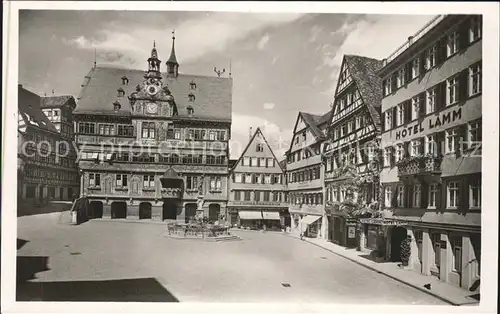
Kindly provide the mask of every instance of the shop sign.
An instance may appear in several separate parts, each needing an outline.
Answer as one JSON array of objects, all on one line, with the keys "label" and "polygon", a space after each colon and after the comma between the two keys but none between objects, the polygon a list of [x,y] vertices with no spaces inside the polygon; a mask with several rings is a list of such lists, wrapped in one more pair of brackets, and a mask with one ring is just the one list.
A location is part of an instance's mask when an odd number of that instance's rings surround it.
[{"label": "shop sign", "polygon": [[351,226],[349,226],[348,229],[348,238],[351,238],[349,239],[355,238],[355,227]]},{"label": "shop sign", "polygon": [[436,117],[432,117],[427,120],[417,124],[406,127],[401,130],[395,132],[395,136],[396,140],[404,139],[405,137],[417,134],[425,131],[425,129],[431,130],[438,127],[454,122],[462,118],[462,108],[459,108],[452,111],[446,112]]}]

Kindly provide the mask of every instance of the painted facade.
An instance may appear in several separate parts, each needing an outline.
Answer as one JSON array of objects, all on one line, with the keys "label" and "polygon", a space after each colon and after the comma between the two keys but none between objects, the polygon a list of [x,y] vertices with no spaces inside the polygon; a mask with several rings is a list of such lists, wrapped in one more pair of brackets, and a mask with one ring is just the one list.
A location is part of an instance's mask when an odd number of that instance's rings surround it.
[{"label": "painted facade", "polygon": [[411,250],[410,267],[419,273],[435,276],[445,282],[468,289],[479,279],[480,269],[481,223],[481,126],[482,104],[481,92],[482,40],[481,16],[456,15],[438,17],[417,34],[410,38],[406,48],[390,56],[379,73],[383,81],[382,119],[383,131],[381,139],[384,154],[381,178],[386,217],[396,221],[404,222],[406,226],[391,229],[387,249],[392,260],[398,260],[399,244],[406,237],[411,238]]},{"label": "painted facade", "polygon": [[228,206],[231,225],[235,225],[257,229],[263,228],[270,229],[283,229],[290,224],[290,218],[288,214],[287,205],[285,201],[286,189],[285,174],[260,128],[257,129],[250,139],[245,149],[230,171],[229,194]]},{"label": "painted facade", "polygon": [[157,49],[153,47],[146,71],[100,67],[94,67],[85,78],[75,111],[75,121],[76,140],[81,152],[78,166],[82,172],[81,195],[89,197],[93,217],[170,220],[187,222],[200,212],[212,221],[224,220],[227,214],[228,158],[228,143],[230,136],[232,97],[232,78],[226,78],[183,74],[178,72],[179,66],[175,53],[173,36],[171,55],[166,63],[167,71],[162,73]]},{"label": "painted facade", "polygon": [[303,112],[299,112],[294,129],[294,132],[289,150],[286,153],[286,171],[288,192],[287,196],[291,218],[291,230],[295,233],[311,237],[317,237],[326,238],[327,222],[324,205],[324,174],[321,154],[330,115],[330,111],[322,116],[318,116]]},{"label": "painted facade", "polygon": [[[44,114],[41,109],[42,101],[41,97],[19,85],[18,90],[18,197],[20,204],[28,201],[27,207],[32,203],[43,204],[50,200],[72,200],[79,190],[79,176],[75,162],[77,156],[72,140],[61,134]],[[73,97],[66,97],[66,102],[70,108],[74,102]],[[67,110],[64,119],[71,119],[71,112]]]}]

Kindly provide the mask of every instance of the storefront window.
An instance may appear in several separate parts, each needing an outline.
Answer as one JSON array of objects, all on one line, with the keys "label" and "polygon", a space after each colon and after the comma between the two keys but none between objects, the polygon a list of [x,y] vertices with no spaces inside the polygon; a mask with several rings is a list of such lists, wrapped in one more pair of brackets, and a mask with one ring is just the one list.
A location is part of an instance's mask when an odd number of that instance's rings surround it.
[{"label": "storefront window", "polygon": [[377,249],[377,244],[378,230],[377,226],[373,225],[368,225],[367,229],[366,240],[366,246],[368,249],[375,250]]}]

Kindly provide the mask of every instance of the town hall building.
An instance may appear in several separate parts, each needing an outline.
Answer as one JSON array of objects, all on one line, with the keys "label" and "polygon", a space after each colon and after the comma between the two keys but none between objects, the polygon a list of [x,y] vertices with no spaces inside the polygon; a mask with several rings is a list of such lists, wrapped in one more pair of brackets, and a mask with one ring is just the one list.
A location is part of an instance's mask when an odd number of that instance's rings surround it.
[{"label": "town hall building", "polygon": [[232,79],[218,76],[212,77],[179,73],[179,65],[175,52],[175,37],[173,37],[170,57],[166,63],[166,72],[162,72],[158,51],[154,44],[150,56],[146,61],[146,71],[96,66],[92,68],[85,78],[74,113],[76,140],[80,151],[79,166],[81,173],[81,195],[90,199],[91,217],[188,221],[196,215],[202,213],[212,221],[223,219],[227,215],[228,144],[230,133],[232,106]]}]

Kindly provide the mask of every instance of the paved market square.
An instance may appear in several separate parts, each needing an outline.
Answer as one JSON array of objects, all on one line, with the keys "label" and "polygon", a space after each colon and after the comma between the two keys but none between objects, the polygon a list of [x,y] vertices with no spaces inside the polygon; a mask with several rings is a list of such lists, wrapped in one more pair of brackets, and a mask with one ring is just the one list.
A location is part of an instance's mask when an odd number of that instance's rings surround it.
[{"label": "paved market square", "polygon": [[437,305],[445,303],[431,296],[311,244],[280,233],[251,231],[234,231],[242,240],[227,242],[205,242],[194,240],[178,240],[165,237],[166,225],[139,222],[91,221],[74,227],[62,221],[62,213],[18,217],[18,274],[17,299],[39,301],[137,301],[176,302],[323,302],[369,304],[406,304]]}]

